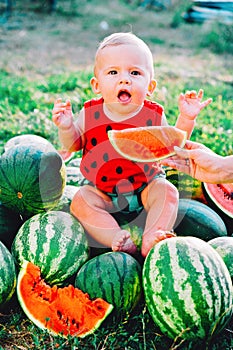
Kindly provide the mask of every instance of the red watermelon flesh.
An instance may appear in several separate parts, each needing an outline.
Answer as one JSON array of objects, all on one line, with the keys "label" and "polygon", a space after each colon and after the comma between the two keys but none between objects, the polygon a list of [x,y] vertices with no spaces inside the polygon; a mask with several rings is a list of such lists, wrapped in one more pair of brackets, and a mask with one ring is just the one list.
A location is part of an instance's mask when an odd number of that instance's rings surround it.
[{"label": "red watermelon flesh", "polygon": [[172,126],[152,126],[148,127],[144,127],[130,128],[122,130],[110,130],[108,134],[110,141],[117,152],[126,158],[135,161],[142,162],[149,161],[153,162],[170,156],[175,154],[174,146],[183,147],[185,144],[187,136],[187,133],[184,131]]}]

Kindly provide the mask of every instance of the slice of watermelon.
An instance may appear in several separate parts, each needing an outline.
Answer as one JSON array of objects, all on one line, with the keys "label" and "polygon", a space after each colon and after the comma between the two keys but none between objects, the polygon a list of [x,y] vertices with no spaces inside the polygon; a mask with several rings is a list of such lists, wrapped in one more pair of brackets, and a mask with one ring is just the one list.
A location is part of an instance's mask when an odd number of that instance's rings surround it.
[{"label": "slice of watermelon", "polygon": [[30,262],[25,261],[19,273],[17,287],[17,295],[21,306],[28,318],[40,328],[46,330],[55,335],[59,335],[65,337],[71,336],[84,337],[94,332],[113,309],[113,306],[102,299],[98,298],[91,300],[88,294],[83,292],[79,289],[71,285],[62,288],[55,286],[51,287],[42,279],[39,267]]},{"label": "slice of watermelon", "polygon": [[151,126],[149,127],[144,127],[130,128],[122,130],[111,130],[108,132],[108,136],[111,143],[118,153],[124,157],[131,160],[141,162],[151,162],[158,161],[164,158],[166,158],[175,154],[174,145],[182,148],[185,144],[187,137],[187,133],[184,131],[172,126]]}]

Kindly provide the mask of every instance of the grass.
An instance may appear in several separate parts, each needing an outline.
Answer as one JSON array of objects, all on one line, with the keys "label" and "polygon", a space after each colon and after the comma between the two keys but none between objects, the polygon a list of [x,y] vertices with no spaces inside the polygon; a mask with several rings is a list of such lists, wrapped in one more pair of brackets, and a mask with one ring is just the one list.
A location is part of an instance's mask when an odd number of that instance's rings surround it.
[{"label": "grass", "polygon": [[122,320],[117,319],[113,316],[105,320],[101,327],[92,334],[85,338],[74,338],[70,337],[66,339],[59,337],[55,337],[40,329],[25,317],[17,304],[15,304],[14,309],[10,309],[9,313],[1,316],[0,321],[1,330],[0,331],[0,349],[17,349],[26,350],[30,349],[37,350],[74,350],[78,349],[87,350],[113,350],[111,349],[121,350],[125,349],[130,350],[177,350],[175,349],[184,350],[232,350],[233,344],[232,328],[233,324],[232,321],[218,337],[207,344],[206,341],[202,342],[185,342],[178,337],[174,340],[169,339],[163,335],[161,333],[152,320],[145,306],[143,300],[140,305],[136,308],[130,316]]},{"label": "grass", "polygon": [[[15,297],[1,310],[0,319],[0,349],[9,350],[19,349],[74,350],[78,349],[87,350],[169,350],[179,349],[184,350],[206,349],[213,350],[233,350],[233,319],[218,337],[207,344],[182,343],[181,339],[169,340],[157,329],[146,308],[143,300],[130,316],[120,321],[110,317],[94,334],[84,339],[74,338],[66,339],[54,337],[41,330],[26,318]],[[14,136],[25,133],[33,133],[45,137],[58,148],[60,147],[56,129],[51,120],[51,112],[55,98],[61,95],[63,99],[70,98],[75,114],[82,108],[84,101],[93,97],[89,82],[92,72],[91,68],[59,70],[55,73],[51,66],[44,75],[34,67],[17,72],[6,65],[0,71],[0,155],[4,150],[4,143]],[[172,59],[166,66],[162,59],[158,58],[155,62],[156,79],[158,80],[158,87],[153,98],[164,106],[169,124],[174,125],[178,114],[177,101],[179,93],[186,90],[203,88],[205,92],[205,97],[213,97],[213,103],[201,112],[192,136],[192,140],[196,140],[205,144],[218,153],[224,155],[233,154],[233,125],[232,121],[233,97],[232,70],[232,63],[225,63],[222,68],[210,61],[208,67],[210,74],[199,73],[199,67],[189,75],[180,74],[180,70]],[[136,10],[122,0],[119,14],[116,9],[110,13],[111,30],[125,29],[132,21],[135,27],[149,43],[159,46],[158,51],[166,46],[177,48],[182,55],[181,49],[185,48],[185,53],[192,48],[192,55],[197,56],[208,48],[215,51],[219,62],[223,60],[223,55],[226,51],[230,35],[227,28],[216,25],[214,29],[197,26],[189,27],[181,22],[179,14],[188,2],[184,0],[183,4],[172,13],[165,13],[153,14],[146,12],[136,16]],[[91,0],[78,2],[74,0],[65,2],[59,1],[58,16],[74,21],[76,17],[83,31],[96,30],[98,23],[108,11],[104,2]],[[171,40],[162,34],[170,27],[180,29],[189,39],[191,35],[194,40],[191,44],[177,39],[175,33]],[[79,4],[95,5],[96,13],[88,12],[90,26],[81,12]],[[161,33],[139,30],[139,21],[144,19],[151,28],[155,22]],[[51,28],[51,35],[56,36],[65,35],[62,29]],[[221,39],[221,52],[216,50],[219,46],[217,41]],[[70,14],[73,8],[75,16]],[[232,62],[231,55],[228,62]],[[218,35],[213,34],[218,30]],[[85,5],[82,8],[85,13]],[[101,32],[100,37],[105,34]]]}]

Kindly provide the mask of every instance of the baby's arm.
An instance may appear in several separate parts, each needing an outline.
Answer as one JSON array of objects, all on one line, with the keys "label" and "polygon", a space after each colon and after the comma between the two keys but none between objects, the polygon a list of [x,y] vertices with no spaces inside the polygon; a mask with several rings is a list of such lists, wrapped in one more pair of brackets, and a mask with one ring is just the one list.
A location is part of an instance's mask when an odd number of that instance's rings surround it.
[{"label": "baby's arm", "polygon": [[78,118],[76,123],[75,121],[74,123],[72,110],[70,101],[68,99],[64,104],[60,98],[55,101],[54,107],[52,113],[52,119],[55,125],[57,126],[59,130],[58,132],[60,141],[63,147],[67,150],[72,152],[82,149],[83,141],[83,116],[84,112],[82,110]]},{"label": "baby's arm", "polygon": [[184,94],[181,93],[178,100],[178,104],[180,113],[179,115],[175,126],[180,129],[186,131],[188,135],[188,138],[190,138],[194,127],[195,125],[195,121],[197,116],[201,110],[212,102],[212,99],[210,98],[202,102],[203,92],[201,88],[198,93],[198,94],[194,91],[188,91]]}]

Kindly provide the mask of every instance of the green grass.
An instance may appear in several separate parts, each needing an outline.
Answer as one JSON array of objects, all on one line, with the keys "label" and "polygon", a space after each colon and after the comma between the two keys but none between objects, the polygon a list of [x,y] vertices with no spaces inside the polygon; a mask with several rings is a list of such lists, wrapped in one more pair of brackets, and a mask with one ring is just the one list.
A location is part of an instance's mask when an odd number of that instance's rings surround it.
[{"label": "green grass", "polygon": [[15,308],[6,315],[0,317],[0,349],[25,349],[42,350],[74,350],[78,349],[85,350],[108,350],[117,349],[121,350],[125,349],[130,350],[191,350],[232,350],[233,343],[232,328],[232,321],[220,335],[209,343],[203,342],[185,342],[178,338],[174,340],[169,339],[162,334],[153,322],[142,300],[141,304],[136,308],[130,316],[122,320],[109,316],[100,327],[91,335],[82,339],[77,337],[65,339],[60,337],[55,337],[40,329],[25,317],[17,304],[15,304]]}]

